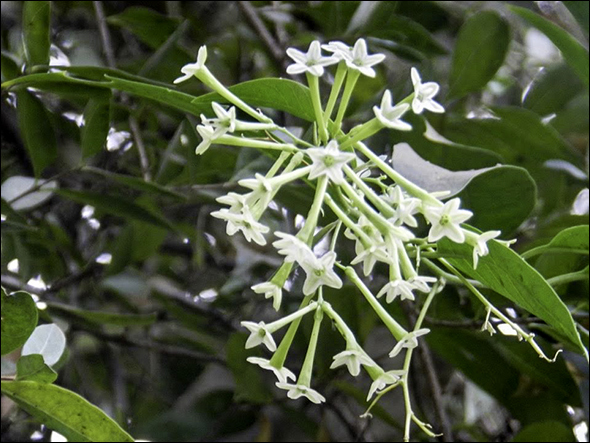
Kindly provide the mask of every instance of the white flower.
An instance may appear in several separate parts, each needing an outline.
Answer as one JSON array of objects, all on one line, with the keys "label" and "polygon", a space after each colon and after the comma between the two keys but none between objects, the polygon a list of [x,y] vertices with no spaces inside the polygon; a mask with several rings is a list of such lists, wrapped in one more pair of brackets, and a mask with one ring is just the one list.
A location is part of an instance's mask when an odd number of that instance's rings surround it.
[{"label": "white flower", "polygon": [[214,217],[224,220],[228,222],[226,229],[228,235],[234,235],[238,230],[241,231],[248,242],[254,241],[256,243],[262,246],[266,245],[266,240],[263,234],[268,233],[270,229],[266,226],[255,220],[248,207],[249,206],[243,206],[240,213],[233,212],[229,209],[222,208],[224,209],[210,213]]},{"label": "white flower", "polygon": [[386,302],[389,303],[393,302],[398,296],[401,296],[401,300],[405,300],[408,299],[414,301],[415,299],[413,292],[415,286],[411,283],[407,281],[401,279],[397,279],[387,283],[379,292],[377,295],[377,299],[381,297],[385,294],[387,294],[386,298]]},{"label": "white flower", "polygon": [[406,371],[402,370],[390,370],[392,371],[385,372],[376,379],[372,383],[368,393],[367,400],[368,401],[372,398],[375,393],[378,393],[389,385],[396,383],[405,375]]},{"label": "white flower", "polygon": [[282,239],[273,242],[273,246],[277,249],[279,254],[285,256],[284,261],[287,262],[295,262],[302,263],[302,262],[315,259],[315,256],[310,248],[305,243],[295,236],[277,231],[274,235]]},{"label": "white flower", "polygon": [[288,74],[300,74],[304,72],[308,72],[313,75],[318,77],[323,75],[325,66],[331,65],[338,62],[337,57],[328,57],[322,56],[321,51],[320,42],[316,40],[312,42],[306,54],[294,48],[288,48],[286,52],[289,57],[295,61],[295,63],[288,66],[287,71]]},{"label": "white flower", "polygon": [[445,203],[443,207],[436,207],[428,206],[425,212],[426,217],[432,225],[428,238],[428,242],[435,242],[444,237],[447,237],[457,243],[463,243],[465,240],[465,235],[460,225],[467,220],[473,215],[471,211],[459,209],[461,202],[459,198],[455,198]]},{"label": "white flower", "polygon": [[250,189],[256,192],[267,193],[271,193],[273,190],[272,182],[267,178],[263,175],[259,173],[255,173],[255,178],[251,179],[243,179],[238,181],[239,185]]},{"label": "white flower", "polygon": [[422,83],[420,75],[417,70],[418,69],[411,67],[411,77],[414,88],[414,97],[412,101],[412,108],[414,113],[418,114],[422,113],[424,109],[437,113],[443,113],[445,108],[433,100],[433,97],[439,92],[439,85],[435,82]]},{"label": "white flower", "polygon": [[195,151],[195,155],[200,155],[204,153],[210,146],[216,140],[227,132],[227,129],[222,127],[215,127],[211,125],[198,125],[196,128],[199,134],[203,138],[202,142],[198,145]]},{"label": "white flower", "polygon": [[338,41],[333,41],[323,45],[322,44],[321,48],[327,51],[333,53],[333,56],[340,60],[345,60],[347,57],[350,58],[352,51],[352,47],[342,42]]},{"label": "white flower", "polygon": [[375,363],[362,352],[355,350],[346,350],[341,352],[333,357],[334,360],[329,369],[333,369],[343,365],[346,365],[351,375],[355,377],[359,375],[360,371],[360,366],[363,365],[369,367],[375,366]]},{"label": "white flower", "polygon": [[312,168],[309,174],[309,179],[314,179],[319,177],[325,175],[335,184],[340,184],[344,181],[342,169],[345,164],[356,157],[353,153],[339,151],[337,140],[332,140],[325,147],[309,148],[305,151],[313,161]]},{"label": "white flower", "polygon": [[320,286],[324,285],[338,289],[342,287],[342,281],[334,271],[333,267],[336,259],[336,255],[332,250],[320,258],[313,257],[313,260],[306,260],[298,263],[304,269],[307,275],[303,288],[303,293],[306,295],[312,295]]},{"label": "white flower", "polygon": [[349,68],[359,71],[362,74],[372,78],[376,76],[376,71],[371,67],[381,62],[385,59],[385,55],[381,53],[369,55],[367,51],[367,46],[364,39],[358,39],[350,52],[347,52],[343,50],[340,53]]},{"label": "white flower", "polygon": [[276,383],[277,387],[288,391],[287,396],[292,399],[297,399],[303,396],[309,399],[312,403],[319,404],[325,402],[325,398],[320,394],[316,391],[304,385],[298,384],[280,383]]},{"label": "white flower", "polygon": [[230,212],[239,213],[241,212],[243,208],[247,203],[247,196],[233,192],[230,192],[226,195],[216,198],[216,202],[230,206],[229,210]]},{"label": "white flower", "polygon": [[196,63],[187,64],[181,68],[181,71],[184,75],[174,80],[173,84],[177,84],[185,81],[189,79],[201,70],[203,69],[207,58],[207,50],[206,46],[201,46],[199,49]]},{"label": "white flower", "polygon": [[269,351],[274,352],[277,347],[271,333],[267,329],[266,324],[262,321],[258,323],[247,321],[242,321],[241,325],[246,328],[250,331],[250,335],[246,342],[245,349],[249,349],[257,346],[262,343],[267,347]]},{"label": "white flower", "polygon": [[273,298],[273,308],[278,311],[280,309],[282,298],[282,288],[272,282],[265,282],[263,283],[257,284],[251,287],[254,292],[258,294],[264,294],[266,299]]},{"label": "white flower", "polygon": [[473,265],[474,269],[477,269],[479,257],[488,255],[489,251],[487,244],[488,241],[497,237],[501,234],[501,231],[491,231],[480,234],[477,238],[474,246],[473,253]]},{"label": "white flower", "polygon": [[413,349],[417,347],[418,343],[417,338],[427,334],[431,331],[427,328],[423,328],[409,333],[405,336],[397,343],[389,354],[389,357],[394,357],[399,354],[403,348],[409,349]]},{"label": "white flower", "polygon": [[295,381],[296,377],[289,369],[283,366],[282,368],[277,368],[271,364],[269,360],[257,357],[248,357],[247,360],[250,363],[257,365],[263,369],[272,371],[278,379],[280,383],[287,383],[289,379]]},{"label": "white flower", "polygon": [[401,117],[407,112],[410,107],[407,103],[402,103],[395,106],[392,105],[392,96],[390,91],[386,90],[382,98],[381,105],[380,107],[374,105],[373,110],[376,118],[386,127],[403,131],[408,131],[412,130],[412,126],[406,122],[401,120]]},{"label": "white flower", "polygon": [[417,276],[409,279],[409,283],[411,283],[415,289],[425,293],[431,292],[430,291],[429,283],[434,283],[438,280],[434,277],[422,276]]},{"label": "white flower", "polygon": [[366,277],[372,272],[373,268],[377,261],[385,262],[385,263],[389,262],[389,257],[387,253],[386,248],[382,245],[374,244],[367,248],[363,247],[361,242],[359,240],[356,246],[361,245],[363,249],[359,254],[357,246],[357,251],[358,255],[351,261],[352,266],[362,262],[363,264],[363,272]]},{"label": "white flower", "polygon": [[213,125],[214,127],[223,128],[227,132],[234,132],[236,129],[236,110],[234,106],[230,107],[227,111],[219,104],[215,102],[212,102],[211,105],[216,115],[216,118],[208,119],[201,113],[201,120],[204,125]]}]

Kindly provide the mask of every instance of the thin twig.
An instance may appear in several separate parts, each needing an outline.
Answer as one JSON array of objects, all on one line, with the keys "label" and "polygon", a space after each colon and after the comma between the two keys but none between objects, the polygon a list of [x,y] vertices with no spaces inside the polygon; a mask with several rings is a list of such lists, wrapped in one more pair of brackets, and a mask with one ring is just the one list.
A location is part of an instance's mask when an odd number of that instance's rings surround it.
[{"label": "thin twig", "polygon": [[111,39],[109,30],[106,22],[106,18],[103,6],[101,1],[93,1],[94,10],[97,17],[97,20],[99,32],[108,67],[111,68],[116,68],[116,63]]},{"label": "thin twig", "polygon": [[288,66],[289,62],[285,59],[283,51],[280,44],[270,32],[258,14],[258,13],[250,1],[238,1],[237,3],[240,9],[244,14],[248,22],[256,32],[276,62],[284,69]]},{"label": "thin twig", "polygon": [[[440,319],[427,316],[424,322],[432,326],[437,326],[453,328],[476,329],[480,329],[486,321],[482,320],[467,320],[463,321]],[[521,318],[513,318],[510,320],[516,324],[522,324],[527,325],[537,323],[544,323],[543,320],[536,317],[525,317]],[[571,313],[573,320],[583,320],[589,318],[589,313]]]},{"label": "thin twig", "polygon": [[139,126],[136,118],[130,115],[129,120],[130,128],[136,145],[140,161],[140,166],[142,171],[142,175],[145,181],[151,181],[151,175],[148,157],[147,154]]},{"label": "thin twig", "polygon": [[439,380],[430,349],[426,343],[427,342],[422,342],[418,349],[420,358],[426,371],[432,395],[432,398],[437,419],[440,424],[442,433],[442,440],[445,442],[450,442],[454,441],[452,433],[452,428],[447,414],[445,410],[442,395],[442,391]]}]

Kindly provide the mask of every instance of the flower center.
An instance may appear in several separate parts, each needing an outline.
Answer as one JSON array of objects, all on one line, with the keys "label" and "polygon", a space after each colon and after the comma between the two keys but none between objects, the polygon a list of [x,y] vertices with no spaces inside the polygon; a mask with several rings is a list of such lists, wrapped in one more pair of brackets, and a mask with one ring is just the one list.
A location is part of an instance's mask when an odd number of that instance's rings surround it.
[{"label": "flower center", "polygon": [[326,167],[330,167],[334,165],[335,164],[335,160],[333,156],[331,155],[327,155],[323,158],[323,162]]},{"label": "flower center", "polygon": [[266,335],[266,330],[261,328],[260,330],[259,328],[258,335],[261,337],[265,337]]},{"label": "flower center", "polygon": [[443,226],[447,225],[450,221],[450,219],[448,215],[442,215],[440,219],[439,224]]},{"label": "flower center", "polygon": [[315,268],[314,273],[317,277],[321,277],[325,274],[325,270],[323,269],[316,269]]}]

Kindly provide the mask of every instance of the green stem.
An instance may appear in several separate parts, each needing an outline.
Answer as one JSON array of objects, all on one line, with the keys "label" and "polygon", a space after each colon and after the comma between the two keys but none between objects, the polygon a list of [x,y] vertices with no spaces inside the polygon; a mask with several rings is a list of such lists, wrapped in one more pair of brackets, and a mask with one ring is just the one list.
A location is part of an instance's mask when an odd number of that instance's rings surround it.
[{"label": "green stem", "polygon": [[297,235],[300,239],[310,245],[318,220],[320,212],[322,207],[328,184],[328,180],[327,176],[323,176],[318,179],[313,203],[307,215],[305,225]]},{"label": "green stem", "polygon": [[348,74],[345,87],[336,118],[334,122],[334,131],[331,133],[336,133],[340,130],[343,118],[345,114],[353,91],[358,79],[360,75],[360,72],[356,70],[351,70]]},{"label": "green stem", "polygon": [[[300,317],[291,323],[285,335],[274,354],[270,361],[271,365],[277,368],[281,368],[283,367],[289,350],[291,346],[296,333],[301,322],[302,318]],[[312,299],[313,299],[314,295],[313,294],[305,297],[299,307],[299,310],[303,309],[308,306]]]},{"label": "green stem", "polygon": [[358,187],[380,212],[386,217],[394,217],[395,211],[367,185],[348,165],[344,165],[343,170],[346,175],[350,178],[352,182],[358,186]]},{"label": "green stem", "polygon": [[293,313],[278,320],[267,325],[266,326],[267,330],[272,334],[273,333],[296,320],[301,318],[316,308],[318,304],[315,301],[307,306],[294,312]]},{"label": "green stem", "polygon": [[312,371],[319,335],[320,326],[323,319],[323,312],[321,309],[317,309],[315,314],[313,327],[308,348],[306,354],[297,383],[299,385],[310,387]]},{"label": "green stem", "polygon": [[350,281],[359,289],[373,309],[386,326],[390,331],[396,340],[400,340],[407,335],[407,331],[394,319],[391,316],[383,307],[368,288],[364,284],[352,267],[346,267],[344,270]]},{"label": "green stem", "polygon": [[369,247],[372,242],[368,235],[364,233],[360,227],[352,220],[348,216],[337,204],[329,194],[326,194],[324,198],[326,203],[334,213],[344,224],[348,228],[352,230],[357,238],[359,238],[365,247]]},{"label": "green stem", "polygon": [[346,63],[342,60],[338,65],[334,80],[324,115],[324,121],[330,121],[331,116],[333,111],[343,83],[346,76],[347,70]]},{"label": "green stem", "polygon": [[307,73],[307,79],[310,90],[310,93],[316,119],[319,134],[321,142],[326,143],[328,140],[328,134],[327,129],[325,124],[324,115],[322,110],[319,87],[319,81],[318,77],[311,74]]},{"label": "green stem", "polygon": [[295,145],[291,144],[270,142],[268,141],[235,136],[223,135],[215,140],[214,143],[235,146],[255,148],[264,149],[285,151],[292,152],[298,152],[299,150]]},{"label": "green stem", "polygon": [[359,142],[364,140],[372,136],[384,128],[382,124],[378,119],[374,118],[373,119],[361,125],[354,128],[342,139],[342,143],[339,145],[341,150],[345,150]]},{"label": "green stem", "polygon": [[271,168],[266,174],[266,178],[273,178],[285,161],[291,154],[287,151],[283,151],[279,156],[279,157],[275,162]]},{"label": "green stem", "polygon": [[588,268],[577,272],[575,272],[561,275],[557,276],[547,279],[547,282],[553,287],[564,284],[577,281],[586,281],[589,279]]}]

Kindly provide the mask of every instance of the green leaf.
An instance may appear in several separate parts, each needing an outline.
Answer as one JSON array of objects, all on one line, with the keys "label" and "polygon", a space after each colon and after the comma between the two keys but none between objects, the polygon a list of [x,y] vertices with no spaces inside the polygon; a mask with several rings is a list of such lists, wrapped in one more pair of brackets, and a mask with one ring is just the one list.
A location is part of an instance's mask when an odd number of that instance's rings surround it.
[{"label": "green leaf", "polygon": [[55,365],[60,359],[65,351],[66,345],[66,337],[60,328],[54,324],[45,324],[37,327],[25,343],[22,350],[22,356],[40,354],[43,358],[45,363],[50,366]]},{"label": "green leaf", "polygon": [[494,11],[482,11],[472,16],[464,23],[459,32],[453,56],[449,85],[449,97],[459,98],[467,94],[482,89],[494,76],[503,63],[510,43],[510,29],[508,23]]},{"label": "green leaf", "polygon": [[584,83],[587,88],[589,85],[590,68],[589,66],[590,60],[588,50],[583,47],[575,38],[566,31],[543,17],[528,9],[512,5],[508,5],[509,9],[527,21],[528,23],[542,32],[550,39],[561,52],[565,60]]},{"label": "green leaf", "polygon": [[590,248],[589,231],[589,225],[581,225],[567,228],[557,234],[550,242],[545,245],[526,251],[522,256],[526,258],[552,251],[559,252],[569,252],[579,254],[588,254]]},{"label": "green leaf", "polygon": [[[41,205],[53,196],[53,192],[58,186],[57,181],[51,181],[39,180],[34,178],[15,175],[4,181],[1,186],[1,193],[4,202],[10,202],[9,207],[16,211],[22,211],[31,210]],[[37,186],[37,191],[30,191]],[[23,218],[19,220],[26,222]]]},{"label": "green leaf", "polygon": [[540,116],[529,110],[516,107],[495,107],[491,109],[497,118],[465,119],[450,121],[446,127],[445,135],[452,139],[468,145],[481,147],[496,152],[508,163],[522,165],[539,165],[550,159],[561,159],[571,161],[580,161],[578,157],[557,131],[550,126],[543,124]]},{"label": "green leaf", "polygon": [[584,85],[567,64],[558,64],[546,68],[540,71],[533,80],[527,89],[523,102],[523,106],[535,112],[541,116],[546,116],[552,113],[556,113],[564,108],[569,101],[585,90]]},{"label": "green leaf", "polygon": [[126,314],[111,312],[81,309],[61,303],[56,302],[47,303],[50,311],[60,313],[65,313],[80,319],[101,325],[105,324],[121,326],[146,326],[154,323],[157,319],[157,313],[139,314]]},{"label": "green leaf", "polygon": [[51,5],[51,1],[34,1],[23,3],[23,39],[28,70],[35,65],[49,65],[50,36],[50,27]]},{"label": "green leaf", "polygon": [[227,362],[236,382],[235,399],[236,402],[245,401],[260,404],[268,403],[272,399],[272,395],[264,384],[261,377],[261,373],[258,367],[247,362],[247,357],[254,355],[256,351],[245,349],[245,344],[247,335],[242,333],[235,333],[230,336],[226,346]]},{"label": "green leaf", "polygon": [[153,182],[147,182],[141,178],[123,174],[116,173],[93,167],[85,167],[83,170],[103,177],[130,188],[133,189],[149,193],[150,195],[159,194],[166,197],[170,197],[179,200],[186,200],[186,196]]},{"label": "green leaf", "polygon": [[482,230],[499,229],[506,235],[514,231],[529,215],[534,207],[536,199],[536,184],[526,169],[512,166],[498,166],[487,168],[462,171],[450,171],[426,161],[416,154],[408,144],[401,143],[394,146],[392,161],[393,167],[408,179],[430,192],[445,191],[451,191],[449,197],[458,194],[464,203],[465,207],[471,209],[475,214],[471,222]]},{"label": "green leaf", "polygon": [[25,90],[21,90],[16,93],[17,97],[17,112],[19,125],[24,144],[31,160],[35,174],[38,178],[43,171],[47,167],[53,163],[57,157],[57,145],[53,128],[49,120],[47,112],[42,102],[31,93]]},{"label": "green leaf", "polygon": [[90,98],[84,111],[84,125],[81,131],[81,145],[83,158],[88,158],[103,151],[106,141],[110,126],[110,101],[111,95],[110,91],[104,91],[103,97]]},{"label": "green leaf", "polygon": [[2,304],[1,337],[1,355],[4,355],[20,347],[25,343],[36,327],[38,319],[38,311],[35,303],[30,294],[23,292],[18,292],[8,296],[2,287]]},{"label": "green leaf", "polygon": [[30,355],[22,356],[17,363],[16,381],[32,381],[42,383],[53,383],[57,378],[57,373],[47,365],[45,364],[43,356],[38,354],[32,354]]},{"label": "green leaf", "polygon": [[571,428],[560,422],[556,421],[544,421],[546,422],[533,423],[523,428],[512,440],[512,442],[574,442],[576,439]]},{"label": "green leaf", "polygon": [[104,212],[118,216],[146,222],[165,229],[176,231],[176,227],[169,221],[157,212],[150,210],[128,199],[118,195],[111,195],[98,193],[87,191],[78,191],[62,189],[57,191],[59,195],[84,205],[90,205]]},{"label": "green leaf", "polygon": [[70,441],[87,442],[132,442],[135,440],[102,411],[77,394],[63,388],[50,384],[39,383],[32,381],[24,381],[8,382],[2,381],[1,386],[2,393],[13,400],[23,409],[49,428],[61,434]]},{"label": "green leaf", "polygon": [[443,239],[438,243],[440,253],[444,256],[449,256],[448,261],[466,275],[479,281],[488,287],[512,301],[522,308],[543,320],[554,328],[584,353],[586,353],[569,310],[553,289],[541,275],[515,252],[503,245],[495,241],[488,242],[489,254],[480,258],[478,268],[474,271],[472,260],[472,247],[465,244],[457,244],[447,239]]},{"label": "green leaf", "polygon": [[563,1],[564,4],[576,19],[579,24],[585,31],[587,34],[589,31],[589,7],[590,3],[583,1]]},{"label": "green leaf", "polygon": [[20,69],[18,64],[14,57],[10,54],[3,51],[0,56],[1,58],[1,68],[2,82],[14,79],[20,75]]},{"label": "green leaf", "polygon": [[133,7],[129,7],[119,14],[110,16],[106,19],[108,23],[116,26],[122,27],[130,31],[142,41],[153,49],[157,49],[166,41],[179,25],[179,20],[165,16],[149,8],[138,6]]}]

